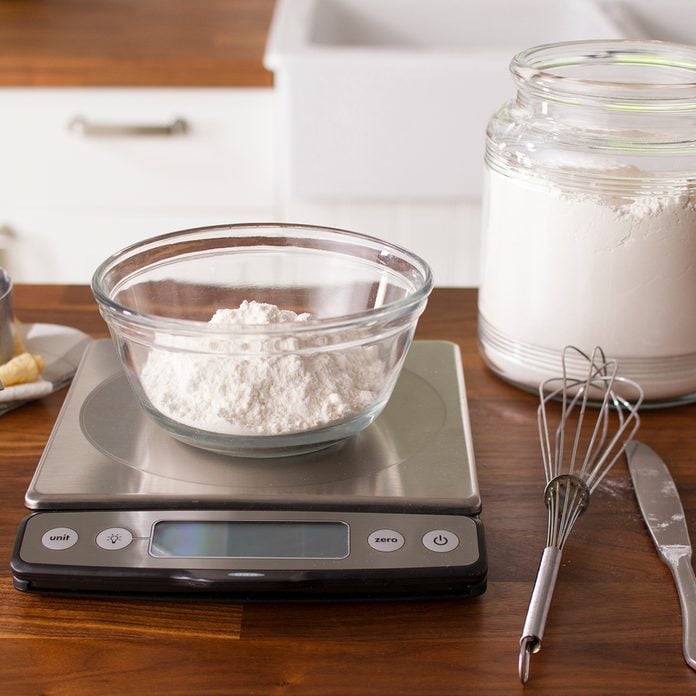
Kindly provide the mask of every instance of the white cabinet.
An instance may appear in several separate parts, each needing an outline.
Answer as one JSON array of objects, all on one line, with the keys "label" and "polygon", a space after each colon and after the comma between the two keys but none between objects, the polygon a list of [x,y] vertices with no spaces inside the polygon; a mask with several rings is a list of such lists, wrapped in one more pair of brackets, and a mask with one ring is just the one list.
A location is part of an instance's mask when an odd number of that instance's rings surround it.
[{"label": "white cabinet", "polygon": [[[312,201],[275,195],[279,182],[274,134],[277,126],[273,88],[169,89],[0,88],[0,262],[18,283],[88,283],[98,263],[130,243],[167,232],[207,225],[241,222],[289,221],[338,226],[390,240],[421,254],[432,265],[438,285],[474,285],[478,279],[479,201],[466,203],[395,200],[362,201],[348,196],[339,201]],[[165,131],[178,121],[185,121],[184,132],[152,134],[152,129]],[[92,135],[70,126],[76,119],[99,132]],[[150,134],[127,133],[149,129]]]},{"label": "white cabinet", "polygon": [[624,38],[622,27],[610,19],[593,0],[402,0],[278,0],[263,61],[274,73],[282,125],[278,145],[283,190],[292,198],[395,200],[448,204],[481,196],[481,171],[487,123],[491,115],[513,94],[514,86],[507,66],[517,52],[533,45],[589,38]]},{"label": "white cabinet", "polygon": [[124,246],[155,234],[209,224],[273,220],[274,212],[272,90],[268,88],[248,89],[23,89],[0,89],[0,262],[7,267],[15,282],[86,283],[100,261]]}]

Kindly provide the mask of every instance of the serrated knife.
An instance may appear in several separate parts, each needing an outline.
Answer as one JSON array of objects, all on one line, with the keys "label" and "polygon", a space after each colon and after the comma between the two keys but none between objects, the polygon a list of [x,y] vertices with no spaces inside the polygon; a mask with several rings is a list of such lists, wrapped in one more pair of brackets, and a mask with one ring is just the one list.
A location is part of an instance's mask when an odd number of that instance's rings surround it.
[{"label": "serrated knife", "polygon": [[691,668],[696,669],[696,579],[691,562],[692,550],[683,508],[674,480],[662,459],[647,445],[632,440],[625,448],[629,469],[637,499],[644,519],[652,537],[661,559],[669,566],[674,578],[680,601],[682,618],[683,651],[686,662]]}]

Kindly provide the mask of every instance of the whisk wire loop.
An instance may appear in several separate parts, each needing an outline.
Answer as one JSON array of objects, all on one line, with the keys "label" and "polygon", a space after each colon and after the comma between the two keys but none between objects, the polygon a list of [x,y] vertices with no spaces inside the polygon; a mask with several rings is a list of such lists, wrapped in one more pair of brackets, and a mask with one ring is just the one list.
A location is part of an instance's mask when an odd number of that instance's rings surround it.
[{"label": "whisk wire loop", "polygon": [[585,510],[589,504],[590,492],[584,481],[575,475],[569,474],[561,474],[550,481],[545,490],[545,501],[548,511],[547,546],[553,546],[562,550],[565,543],[576,520]]}]

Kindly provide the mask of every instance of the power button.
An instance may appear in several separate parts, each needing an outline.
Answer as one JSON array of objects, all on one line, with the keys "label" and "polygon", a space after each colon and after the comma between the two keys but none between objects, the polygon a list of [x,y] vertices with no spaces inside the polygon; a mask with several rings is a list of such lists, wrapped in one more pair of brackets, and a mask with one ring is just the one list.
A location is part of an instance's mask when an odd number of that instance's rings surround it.
[{"label": "power button", "polygon": [[456,534],[448,530],[435,529],[428,532],[422,537],[422,543],[428,550],[436,552],[448,552],[454,550],[459,544],[459,539]]}]

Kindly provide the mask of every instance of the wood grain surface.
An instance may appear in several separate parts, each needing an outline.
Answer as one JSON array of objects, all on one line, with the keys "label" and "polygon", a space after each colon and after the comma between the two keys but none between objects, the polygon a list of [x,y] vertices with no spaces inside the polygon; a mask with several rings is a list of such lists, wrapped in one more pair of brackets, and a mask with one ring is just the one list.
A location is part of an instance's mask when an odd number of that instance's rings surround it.
[{"label": "wood grain surface", "polygon": [[263,53],[274,4],[273,0],[0,0],[0,86],[78,87],[82,86],[133,87],[141,86],[182,87],[248,87],[272,85],[273,77],[262,65]]},{"label": "wood grain surface", "polygon": [[[677,596],[667,567],[659,561],[640,516],[624,461],[619,462],[606,482],[594,493],[589,510],[579,521],[566,548],[541,653],[534,655],[530,683],[523,689],[517,678],[518,640],[545,535],[546,515],[542,497],[543,477],[536,437],[536,399],[500,381],[484,368],[476,344],[476,295],[474,290],[436,289],[419,325],[417,337],[457,341],[463,357],[489,553],[489,587],[481,598],[462,600],[334,603],[256,604],[51,598],[25,595],[13,590],[7,566],[17,526],[24,514],[23,496],[64,397],[65,390],[0,418],[0,610],[0,689],[6,694],[120,694],[129,689],[134,693],[183,695],[198,694],[403,694],[407,695],[508,694],[686,694],[696,692],[696,674],[686,666],[681,653],[681,628]],[[664,456],[677,483],[692,532],[696,535],[696,405],[644,413],[640,438]],[[71,325],[99,337],[108,335],[86,286],[20,286],[15,289],[17,316],[23,321],[46,321]]]}]

